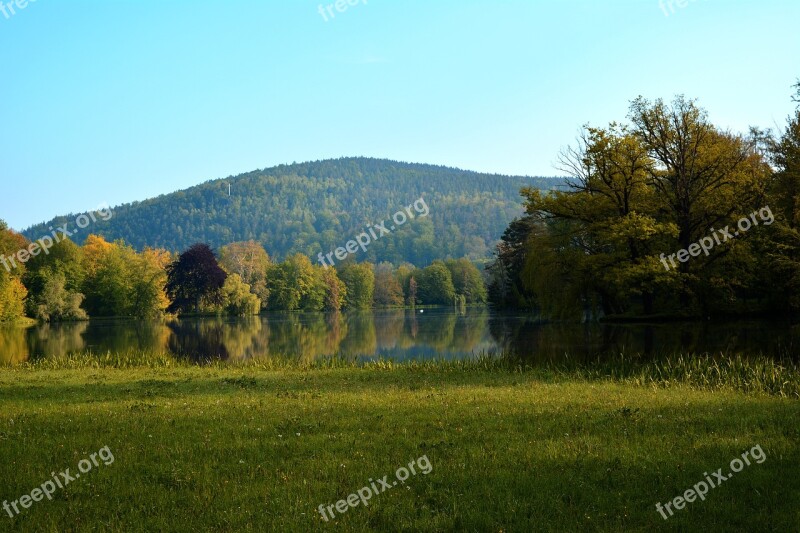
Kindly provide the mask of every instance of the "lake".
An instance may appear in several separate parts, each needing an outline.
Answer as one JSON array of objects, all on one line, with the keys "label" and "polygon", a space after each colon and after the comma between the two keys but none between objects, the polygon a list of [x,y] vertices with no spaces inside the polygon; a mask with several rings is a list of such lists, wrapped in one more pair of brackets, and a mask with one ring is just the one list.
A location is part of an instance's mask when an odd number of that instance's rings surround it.
[{"label": "lake", "polygon": [[455,359],[476,357],[481,354],[515,353],[532,362],[554,361],[566,357],[582,360],[638,353],[654,358],[677,353],[741,353],[748,355],[791,356],[796,359],[800,353],[800,324],[775,319],[719,322],[674,322],[663,324],[606,324],[542,323],[524,314],[500,314],[481,308],[470,308],[463,312],[450,309],[392,310],[334,314],[312,313],[273,313],[264,316],[241,318],[195,318],[166,321],[103,320],[64,324],[44,324],[28,328],[0,327],[0,363],[14,364],[30,360],[89,351],[95,353],[138,351],[166,352],[197,362],[208,360],[239,360],[261,357],[285,357],[307,362],[337,354],[346,359],[365,360],[382,358],[400,361],[412,359]]}]

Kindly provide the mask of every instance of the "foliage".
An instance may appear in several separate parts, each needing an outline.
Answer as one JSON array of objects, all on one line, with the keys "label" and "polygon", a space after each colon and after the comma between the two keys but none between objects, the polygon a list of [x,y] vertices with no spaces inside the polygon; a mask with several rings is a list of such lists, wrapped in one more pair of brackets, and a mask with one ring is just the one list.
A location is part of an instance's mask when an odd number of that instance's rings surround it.
[{"label": "foliage", "polygon": [[[280,166],[251,172],[222,180],[215,180],[181,191],[140,202],[115,207],[113,219],[94,225],[92,229],[111,241],[122,239],[139,250],[147,246],[163,248],[175,252],[188,248],[194,242],[205,242],[215,248],[231,243],[253,241],[269,250],[271,255],[281,258],[300,252],[312,257],[332,251],[363,231],[368,221],[374,224],[387,221],[386,228],[394,225],[390,217],[424,195],[430,208],[429,217],[413,219],[372,244],[359,260],[374,262],[389,261],[395,264],[407,261],[423,265],[437,259],[465,256],[473,260],[485,258],[509,221],[522,212],[522,204],[517,192],[524,186],[551,188],[561,186],[561,179],[514,177],[478,173],[443,167],[365,158],[343,158],[334,160]],[[23,233],[31,239],[46,233],[48,227],[71,222],[75,217],[60,217],[30,228]],[[242,272],[230,270],[240,274],[266,302],[258,284]]]},{"label": "foliage", "polygon": [[772,171],[760,147],[760,135],[741,136],[714,127],[696,103],[679,96],[670,104],[638,98],[630,105],[630,125],[611,124],[606,128],[586,127],[576,147],[566,150],[561,157],[562,169],[572,175],[568,191],[543,192],[532,188],[523,189],[528,217],[511,224],[497,249],[497,258],[490,266],[490,300],[501,306],[535,306],[551,317],[592,319],[602,316],[727,313],[769,309],[771,303],[759,287],[771,269],[761,264],[768,248],[765,242],[780,232],[780,226],[763,225],[731,241],[710,248],[709,253],[691,256],[691,261],[676,261],[674,268],[664,268],[669,255],[690,247],[702,239],[771,203]]},{"label": "foliage", "polygon": [[267,286],[269,290],[269,309],[292,311],[301,309],[317,311],[323,309],[326,289],[323,284],[321,272],[313,265],[308,257],[302,254],[294,254],[281,263],[271,265],[267,272]]},{"label": "foliage", "polygon": [[38,275],[43,284],[41,292],[33,296],[30,300],[34,310],[34,315],[38,320],[46,322],[55,322],[75,320],[85,320],[89,317],[81,307],[84,295],[67,289],[67,280],[64,272],[54,271],[50,266],[38,270]]},{"label": "foliage", "polygon": [[372,263],[347,263],[340,269],[339,276],[344,283],[346,287],[345,307],[349,309],[368,309],[372,307],[375,287],[375,276]]},{"label": "foliage", "polygon": [[22,249],[26,248],[28,244],[27,240],[21,235],[9,229],[4,221],[0,220],[0,256],[4,257],[8,266],[0,266],[0,322],[15,322],[24,317],[24,301],[28,293],[22,282],[21,278],[25,271],[25,265],[17,262],[17,268],[13,268],[8,257],[12,256]]},{"label": "foliage", "polygon": [[324,299],[323,310],[328,311],[338,311],[343,307],[347,294],[347,289],[344,283],[339,277],[335,268],[328,268],[320,267],[322,282],[325,288],[325,295]]},{"label": "foliage", "polygon": [[80,247],[65,237],[50,248],[48,253],[41,253],[29,260],[22,280],[28,291],[28,297],[26,301],[26,314],[42,321],[56,321],[83,320],[89,317],[81,306],[85,296],[81,292],[85,276],[83,261],[83,253]]},{"label": "foliage", "polygon": [[499,307],[517,307],[521,308],[532,307],[534,302],[534,294],[522,284],[522,271],[525,265],[529,248],[528,241],[534,228],[532,217],[528,216],[520,219],[514,219],[504,232],[497,246],[494,260],[487,265],[487,271],[489,280],[487,292],[490,302]]},{"label": "foliage", "polygon": [[244,282],[250,286],[250,291],[259,298],[265,307],[269,299],[269,292],[267,286],[266,273],[271,263],[269,256],[263,246],[253,240],[245,242],[238,242],[225,245],[219,249],[220,265],[228,274],[238,274]]},{"label": "foliage", "polygon": [[476,304],[486,303],[487,299],[487,291],[485,287],[481,273],[475,265],[465,257],[457,260],[447,260],[445,263],[450,273],[456,294],[461,297],[465,303]]},{"label": "foliage", "polygon": [[417,277],[418,291],[418,299],[422,304],[431,305],[449,305],[453,304],[456,293],[453,283],[450,271],[443,261],[434,261],[432,264],[420,271]]},{"label": "foliage", "polygon": [[24,301],[28,293],[26,289],[19,278],[10,276],[3,271],[0,274],[0,323],[5,322],[14,322],[24,317]]},{"label": "foliage", "polygon": [[[769,240],[765,241],[760,251],[769,259],[762,267],[766,281],[763,285],[764,292],[768,293],[778,309],[789,310],[800,310],[800,105],[795,114],[787,119],[786,129],[780,137],[768,141],[770,154],[777,170],[770,188],[770,203],[776,212],[776,222]],[[798,81],[796,102],[800,103],[800,83]]]},{"label": "foliage", "polygon": [[392,264],[385,262],[375,265],[375,278],[374,283],[375,287],[373,299],[375,307],[396,307],[404,305],[404,295],[402,286],[396,275],[394,274]]},{"label": "foliage", "polygon": [[214,306],[221,305],[223,300],[221,290],[224,285],[227,275],[219,265],[213,252],[207,244],[198,243],[192,246],[180,255],[178,259],[167,267],[167,277],[166,291],[172,301],[167,311],[174,312],[199,311],[203,304]]},{"label": "foliage", "polygon": [[223,307],[228,314],[236,316],[240,316],[255,315],[259,313],[261,306],[261,301],[255,294],[251,293],[251,287],[243,281],[239,274],[234,273],[229,275],[226,279],[222,289],[223,297]]}]

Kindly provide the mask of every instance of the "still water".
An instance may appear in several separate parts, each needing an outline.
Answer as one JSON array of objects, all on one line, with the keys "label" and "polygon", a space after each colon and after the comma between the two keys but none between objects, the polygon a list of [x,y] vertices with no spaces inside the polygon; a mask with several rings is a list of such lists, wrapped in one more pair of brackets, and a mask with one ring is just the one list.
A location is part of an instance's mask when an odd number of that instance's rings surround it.
[{"label": "still water", "polygon": [[564,358],[591,359],[624,353],[655,357],[678,353],[737,353],[800,357],[800,324],[773,320],[618,325],[543,323],[525,314],[498,314],[486,309],[469,308],[464,313],[448,309],[398,310],[332,314],[314,313],[273,313],[266,316],[242,318],[198,318],[164,321],[102,320],[68,324],[40,325],[28,328],[0,328],[0,364],[14,364],[28,360],[86,352],[95,353],[141,351],[167,352],[198,362],[211,359],[234,360],[262,357],[279,357],[307,361],[336,355],[349,359],[453,359],[512,352],[533,362]]}]

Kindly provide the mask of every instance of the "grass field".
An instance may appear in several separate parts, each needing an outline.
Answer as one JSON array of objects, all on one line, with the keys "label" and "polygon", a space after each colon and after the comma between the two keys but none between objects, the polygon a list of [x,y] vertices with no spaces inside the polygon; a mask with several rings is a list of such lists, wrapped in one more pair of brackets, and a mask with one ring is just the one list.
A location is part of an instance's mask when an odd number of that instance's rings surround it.
[{"label": "grass field", "polygon": [[[798,531],[800,520],[800,372],[767,361],[680,359],[660,365],[598,365],[592,368],[526,369],[494,361],[430,364],[319,365],[310,369],[278,364],[193,367],[155,356],[143,364],[109,356],[45,362],[0,370],[0,500],[15,501],[69,467],[74,477],[80,461],[107,445],[115,458],[111,465],[101,461],[83,476],[12,518],[0,508],[0,531],[737,531]],[[767,458],[751,465],[664,521],[654,504],[673,500],[720,468],[727,474],[731,460],[758,444]],[[318,512],[388,474],[390,483],[399,468],[425,455],[431,472],[418,474],[325,522]]]}]

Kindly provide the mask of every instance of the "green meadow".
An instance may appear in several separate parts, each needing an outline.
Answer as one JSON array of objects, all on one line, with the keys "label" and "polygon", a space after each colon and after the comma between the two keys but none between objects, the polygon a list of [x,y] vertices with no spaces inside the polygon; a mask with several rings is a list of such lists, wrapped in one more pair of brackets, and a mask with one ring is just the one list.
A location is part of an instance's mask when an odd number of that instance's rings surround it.
[{"label": "green meadow", "polygon": [[[352,364],[333,360],[306,366],[272,361],[231,365],[190,366],[156,354],[138,358],[108,355],[50,359],[0,370],[0,499],[13,502],[67,468],[77,473],[79,461],[108,445],[115,461],[100,465],[14,516],[0,515],[1,531],[770,531],[796,531],[800,520],[800,372],[796,365],[757,358],[677,357],[658,364],[623,361],[532,368],[492,358],[466,362]],[[751,464],[665,521],[654,505],[675,499],[718,468],[728,473],[730,461],[758,444],[767,458]],[[317,507],[331,505],[386,475],[393,481],[397,469],[424,455],[432,467],[427,475],[420,473],[325,521]]]}]

